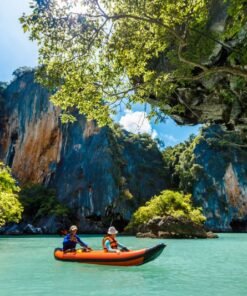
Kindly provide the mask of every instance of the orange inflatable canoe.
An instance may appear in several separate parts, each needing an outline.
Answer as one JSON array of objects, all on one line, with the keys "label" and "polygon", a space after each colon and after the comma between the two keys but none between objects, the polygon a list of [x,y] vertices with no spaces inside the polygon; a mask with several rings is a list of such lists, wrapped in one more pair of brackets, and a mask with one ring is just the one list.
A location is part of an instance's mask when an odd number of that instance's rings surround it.
[{"label": "orange inflatable canoe", "polygon": [[114,253],[106,252],[103,250],[96,250],[88,252],[84,252],[80,250],[76,250],[75,252],[70,252],[64,253],[61,248],[56,248],[54,251],[54,255],[55,259],[65,261],[93,264],[107,265],[124,266],[132,266],[141,265],[151,261],[158,257],[166,246],[166,245],[162,243],[153,247],[139,250],[135,250],[126,252]]}]

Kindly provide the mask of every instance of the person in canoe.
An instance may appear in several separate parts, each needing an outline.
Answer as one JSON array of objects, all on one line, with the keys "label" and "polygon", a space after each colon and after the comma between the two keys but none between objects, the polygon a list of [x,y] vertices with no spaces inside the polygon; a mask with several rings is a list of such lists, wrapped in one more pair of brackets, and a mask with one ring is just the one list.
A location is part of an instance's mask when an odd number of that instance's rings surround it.
[{"label": "person in canoe", "polygon": [[121,251],[129,251],[129,249],[123,245],[119,243],[116,239],[116,236],[118,232],[114,226],[109,227],[109,228],[107,233],[103,239],[102,243],[103,247],[103,249],[107,252],[115,252],[119,253],[121,249]]},{"label": "person in canoe", "polygon": [[91,251],[92,249],[85,243],[81,240],[77,234],[77,230],[78,230],[77,226],[73,225],[72,225],[69,230],[69,234],[68,234],[64,237],[63,244],[63,251],[66,252],[71,252],[75,251],[76,245],[77,244],[79,244],[85,252],[86,251]]}]

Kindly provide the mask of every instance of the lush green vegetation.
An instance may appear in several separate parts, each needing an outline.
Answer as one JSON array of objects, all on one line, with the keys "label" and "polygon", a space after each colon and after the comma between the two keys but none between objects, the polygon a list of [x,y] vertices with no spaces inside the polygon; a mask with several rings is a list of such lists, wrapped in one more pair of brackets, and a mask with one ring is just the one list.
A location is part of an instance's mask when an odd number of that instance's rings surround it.
[{"label": "lush green vegetation", "polygon": [[23,188],[20,193],[20,200],[24,208],[24,214],[23,212],[24,217],[30,218],[34,221],[37,219],[51,215],[62,217],[68,217],[70,214],[70,209],[59,202],[56,197],[56,193],[54,190],[46,188],[44,186],[37,184],[30,184],[32,185],[27,185]]},{"label": "lush green vegetation", "polygon": [[170,178],[170,187],[178,190],[182,190],[183,192],[190,193],[192,189],[194,180],[196,180],[200,175],[202,171],[202,167],[195,162],[194,150],[199,141],[203,140],[202,133],[196,137],[193,135],[190,136],[189,140],[188,140],[173,147],[169,147],[162,152],[165,166],[166,173]]},{"label": "lush green vegetation", "polygon": [[[64,112],[64,121],[73,119],[69,112],[75,107],[90,119],[95,118],[101,126],[110,122],[109,113],[114,112],[117,103],[124,98],[128,100],[128,107],[134,102],[149,102],[152,106],[151,116],[166,114],[183,114],[190,109],[183,101],[176,91],[178,88],[192,86],[201,79],[210,82],[215,75],[232,80],[231,84],[246,86],[247,71],[244,67],[247,62],[247,34],[238,35],[247,21],[246,9],[247,5],[245,0],[214,1],[210,0],[142,0],[138,1],[120,0],[66,0],[62,1],[50,0],[36,0],[32,6],[32,13],[20,18],[24,31],[29,31],[31,40],[37,40],[40,47],[39,62],[42,66],[39,70],[39,80],[46,86],[58,91],[53,95],[52,100],[55,104],[60,106]],[[215,11],[227,11],[228,16],[224,30],[213,30],[211,24]],[[230,83],[225,83],[224,88],[215,88],[211,90],[212,94],[231,102],[237,98],[229,87]],[[221,47],[228,53],[223,63],[214,63],[214,51],[217,47]],[[79,13],[75,8],[80,2],[85,11]],[[239,40],[234,43],[227,42],[235,39]]]},{"label": "lush green vegetation", "polygon": [[154,197],[143,206],[138,209],[133,215],[128,227],[129,228],[148,222],[151,218],[158,217],[172,216],[176,218],[185,218],[199,224],[203,223],[205,221],[205,217],[202,215],[201,208],[193,208],[191,200],[191,194],[184,194],[177,192],[169,190],[163,190],[160,195]]},{"label": "lush green vegetation", "polygon": [[10,169],[0,162],[0,227],[9,222],[14,222],[18,223],[22,218],[32,219],[34,221],[37,219],[51,215],[62,217],[67,217],[71,215],[71,210],[67,207],[63,205],[57,200],[55,191],[51,189],[48,189],[41,185],[36,184],[28,185],[21,189],[16,184],[16,182],[12,176],[11,177]]},{"label": "lush green vegetation", "polygon": [[11,177],[10,169],[0,162],[0,226],[2,226],[7,223],[10,222],[19,222],[23,209],[22,205],[18,199],[18,193],[20,189],[16,184],[16,182],[12,176]]}]

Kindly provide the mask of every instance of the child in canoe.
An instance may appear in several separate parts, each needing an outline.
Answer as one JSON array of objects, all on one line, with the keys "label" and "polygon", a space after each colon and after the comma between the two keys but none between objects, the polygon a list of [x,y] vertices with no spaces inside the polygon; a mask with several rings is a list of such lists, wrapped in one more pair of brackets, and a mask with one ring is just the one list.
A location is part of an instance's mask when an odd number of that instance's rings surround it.
[{"label": "child in canoe", "polygon": [[[115,252],[119,253],[120,251],[129,251],[129,249],[117,241],[116,236],[118,232],[114,226],[112,226],[108,229],[107,233],[103,239],[102,243],[103,247],[103,249],[107,252]],[[120,247],[120,250],[119,249]]]}]

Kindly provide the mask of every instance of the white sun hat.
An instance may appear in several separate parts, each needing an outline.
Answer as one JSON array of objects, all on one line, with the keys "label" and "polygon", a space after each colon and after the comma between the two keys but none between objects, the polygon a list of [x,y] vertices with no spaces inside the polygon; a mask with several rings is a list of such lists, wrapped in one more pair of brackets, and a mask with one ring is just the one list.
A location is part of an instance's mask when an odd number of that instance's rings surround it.
[{"label": "white sun hat", "polygon": [[79,230],[78,229],[76,225],[72,225],[69,230],[71,232],[75,230]]},{"label": "white sun hat", "polygon": [[110,234],[117,234],[118,232],[114,226],[113,226],[109,227],[109,228],[107,233]]}]

